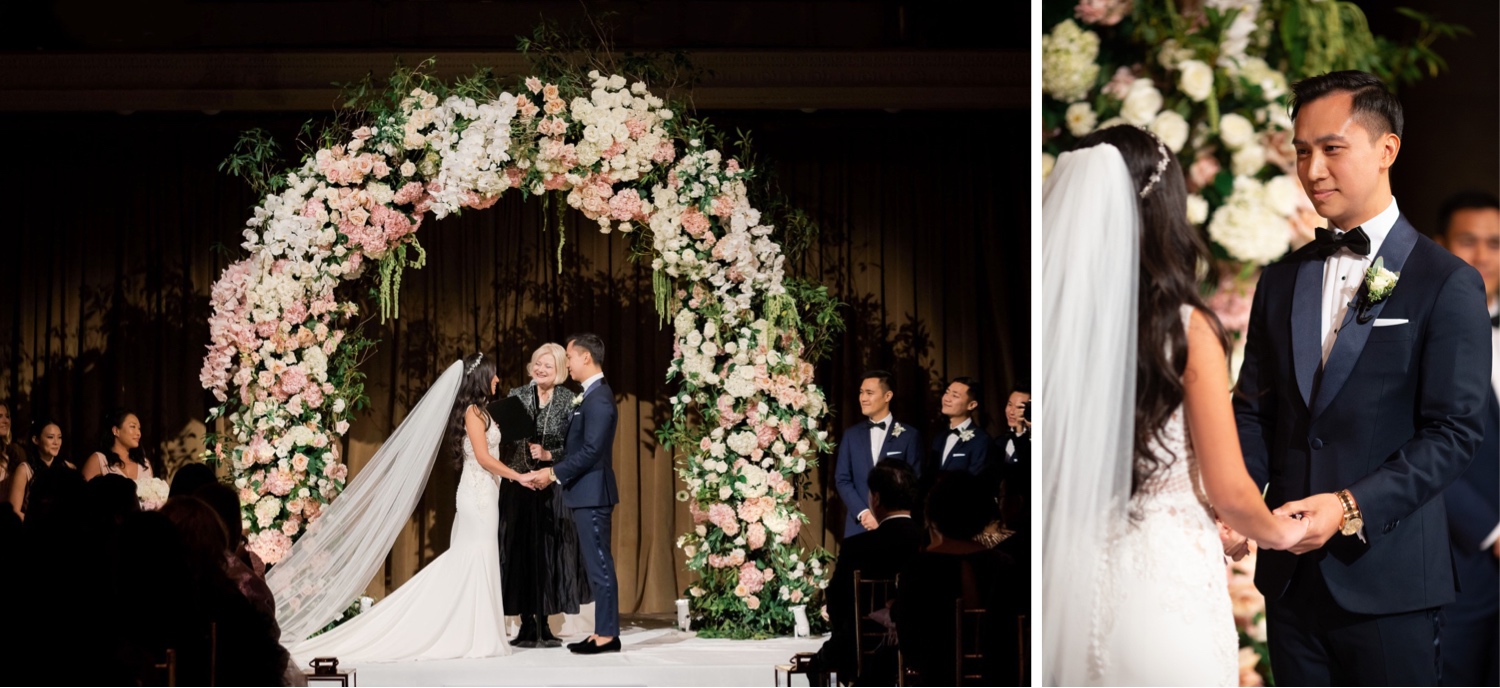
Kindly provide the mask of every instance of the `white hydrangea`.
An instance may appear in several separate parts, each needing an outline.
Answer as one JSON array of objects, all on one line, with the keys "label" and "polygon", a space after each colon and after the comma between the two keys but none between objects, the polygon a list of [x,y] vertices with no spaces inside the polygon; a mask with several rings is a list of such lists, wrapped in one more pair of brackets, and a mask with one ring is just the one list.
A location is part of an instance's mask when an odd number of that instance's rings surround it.
[{"label": "white hydrangea", "polygon": [[1097,81],[1100,68],[1096,62],[1099,48],[1099,37],[1097,33],[1083,30],[1069,18],[1057,25],[1050,34],[1044,35],[1042,39],[1042,51],[1043,91],[1055,99],[1069,104],[1084,99]]},{"label": "white hydrangea", "polygon": [[757,446],[757,438],[755,434],[747,431],[741,431],[730,435],[727,442],[729,449],[741,456],[748,456]]},{"label": "white hydrangea", "polygon": [[1265,265],[1281,257],[1289,248],[1287,219],[1267,203],[1265,186],[1251,177],[1236,177],[1230,197],[1214,214],[1208,225],[1209,237],[1221,246],[1235,259],[1259,265]]}]

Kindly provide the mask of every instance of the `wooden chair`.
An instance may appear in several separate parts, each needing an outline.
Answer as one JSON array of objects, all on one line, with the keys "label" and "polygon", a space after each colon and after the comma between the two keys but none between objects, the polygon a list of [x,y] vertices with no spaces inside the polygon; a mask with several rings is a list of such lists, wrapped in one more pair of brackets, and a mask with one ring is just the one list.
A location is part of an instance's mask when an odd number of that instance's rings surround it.
[{"label": "wooden chair", "polygon": [[985,679],[982,669],[985,665],[983,630],[988,612],[984,609],[971,609],[965,608],[963,599],[955,599],[955,668],[954,679],[956,685],[984,685],[979,682]]},{"label": "wooden chair", "polygon": [[164,679],[163,685],[168,686],[176,686],[176,663],[176,651],[172,648],[167,648],[164,653],[164,658],[162,662],[153,664],[153,668],[162,672]]},{"label": "wooden chair", "polygon": [[873,655],[888,632],[887,628],[869,618],[874,611],[885,608],[894,601],[897,579],[864,579],[861,571],[857,570],[853,572],[854,596],[856,667],[856,678],[864,673],[866,658]]}]

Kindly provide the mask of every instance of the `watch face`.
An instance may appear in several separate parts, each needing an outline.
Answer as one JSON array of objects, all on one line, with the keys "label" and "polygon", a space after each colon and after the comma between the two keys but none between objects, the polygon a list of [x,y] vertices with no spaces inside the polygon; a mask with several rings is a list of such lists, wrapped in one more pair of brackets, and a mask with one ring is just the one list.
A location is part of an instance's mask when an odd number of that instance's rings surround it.
[{"label": "watch face", "polygon": [[1356,533],[1362,528],[1363,524],[1362,519],[1358,517],[1348,518],[1341,531],[1345,535],[1352,535]]}]

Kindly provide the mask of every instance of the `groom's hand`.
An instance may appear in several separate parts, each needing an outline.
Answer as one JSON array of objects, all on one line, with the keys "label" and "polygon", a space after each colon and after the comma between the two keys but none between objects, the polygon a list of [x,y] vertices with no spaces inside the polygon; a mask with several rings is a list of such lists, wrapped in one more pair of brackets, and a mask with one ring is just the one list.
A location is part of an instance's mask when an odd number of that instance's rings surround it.
[{"label": "groom's hand", "polygon": [[1217,525],[1224,554],[1237,562],[1249,554],[1249,539],[1225,525],[1222,521],[1218,521]]},{"label": "groom's hand", "polygon": [[1308,522],[1308,530],[1302,540],[1288,550],[1295,554],[1301,554],[1319,549],[1336,533],[1343,518],[1343,506],[1337,496],[1331,493],[1322,493],[1284,504],[1273,511],[1274,515],[1299,517]]}]

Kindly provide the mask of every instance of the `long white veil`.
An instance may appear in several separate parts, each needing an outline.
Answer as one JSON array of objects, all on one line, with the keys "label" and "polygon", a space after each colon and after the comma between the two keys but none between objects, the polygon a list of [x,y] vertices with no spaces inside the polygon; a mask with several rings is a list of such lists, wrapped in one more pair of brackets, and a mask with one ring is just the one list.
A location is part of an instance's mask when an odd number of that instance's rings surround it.
[{"label": "long white veil", "polygon": [[266,581],[276,601],[276,618],[281,628],[283,645],[293,646],[337,618],[364,589],[379,568],[423,492],[440,446],[463,376],[462,360],[449,366],[365,466],[292,547],[286,557],[267,572]]},{"label": "long white veil", "polygon": [[1083,685],[1089,683],[1091,645],[1104,563],[1106,528],[1127,517],[1133,443],[1140,221],[1135,186],[1119,150],[1107,144],[1061,154],[1043,189],[1043,344],[1047,353],[1040,400],[1043,405],[1043,567],[1044,685]]}]

